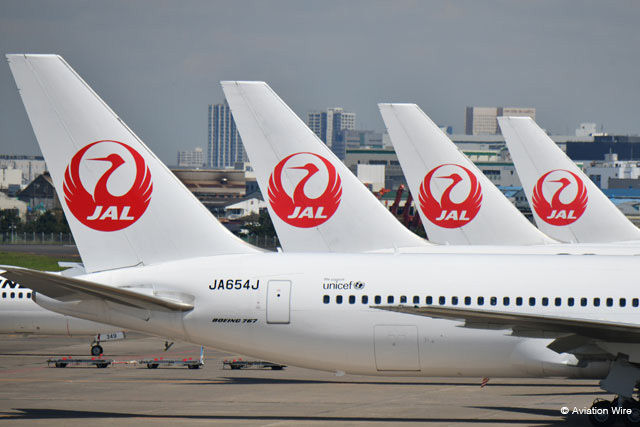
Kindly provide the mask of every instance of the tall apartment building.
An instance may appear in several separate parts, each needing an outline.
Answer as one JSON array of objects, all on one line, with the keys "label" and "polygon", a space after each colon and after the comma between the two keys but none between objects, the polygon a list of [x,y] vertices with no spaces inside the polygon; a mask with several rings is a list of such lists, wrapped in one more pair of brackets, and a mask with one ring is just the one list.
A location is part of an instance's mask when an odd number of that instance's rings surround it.
[{"label": "tall apartment building", "polygon": [[207,163],[208,167],[215,169],[219,169],[233,167],[238,162],[242,163],[247,161],[247,156],[228,104],[225,100],[224,104],[209,105],[208,110],[208,142]]},{"label": "tall apartment building", "polygon": [[338,142],[340,130],[355,130],[356,113],[347,112],[340,108],[330,108],[325,111],[319,111],[309,112],[307,118],[307,124],[312,131],[324,142],[332,149],[334,142]]},{"label": "tall apartment building", "polygon": [[183,168],[202,168],[205,164],[204,152],[203,152],[202,148],[198,147],[191,151],[178,151],[178,160],[177,166]]},{"label": "tall apartment building", "polygon": [[501,134],[497,121],[497,117],[504,116],[511,116],[530,117],[535,121],[536,112],[536,108],[501,107],[467,107],[465,118],[465,135],[486,135]]}]

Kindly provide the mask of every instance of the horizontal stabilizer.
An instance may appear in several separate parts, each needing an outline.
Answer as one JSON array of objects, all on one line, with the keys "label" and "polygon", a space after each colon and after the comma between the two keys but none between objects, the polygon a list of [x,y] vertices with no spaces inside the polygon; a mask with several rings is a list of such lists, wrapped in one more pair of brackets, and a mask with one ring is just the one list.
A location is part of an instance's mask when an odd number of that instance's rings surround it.
[{"label": "horizontal stabilizer", "polygon": [[[63,302],[85,300],[89,298],[104,300],[131,307],[147,310],[174,311],[181,312],[193,310],[193,305],[182,301],[143,294],[129,290],[51,273],[9,266],[0,266],[0,274],[4,277],[47,297]],[[34,299],[37,301],[37,294]]]}]

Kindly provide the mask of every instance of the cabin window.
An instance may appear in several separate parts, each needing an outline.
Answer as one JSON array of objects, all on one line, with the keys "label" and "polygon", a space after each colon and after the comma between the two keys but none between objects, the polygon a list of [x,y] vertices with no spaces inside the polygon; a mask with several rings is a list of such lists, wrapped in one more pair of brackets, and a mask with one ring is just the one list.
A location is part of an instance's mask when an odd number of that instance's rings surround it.
[{"label": "cabin window", "polygon": [[508,297],[503,297],[503,305],[505,306],[509,306],[510,302],[510,298]]},{"label": "cabin window", "polygon": [[413,303],[415,304],[419,304],[420,298],[419,296],[414,296],[413,299]]},{"label": "cabin window", "polygon": [[607,297],[606,302],[607,307],[612,307],[613,305],[613,300],[612,298],[608,298]]},{"label": "cabin window", "polygon": [[600,306],[600,298],[595,297],[593,301],[593,305],[596,307]]},{"label": "cabin window", "polygon": [[549,305],[549,301],[548,297],[543,297],[542,300],[542,304],[543,306],[547,306]]},{"label": "cabin window", "polygon": [[394,297],[392,296],[388,296],[387,298],[387,302],[388,304],[392,304],[394,301]]},{"label": "cabin window", "polygon": [[587,306],[587,298],[582,297],[580,301],[580,305],[583,307]]},{"label": "cabin window", "polygon": [[362,304],[368,304],[368,296],[364,295],[361,298]]},{"label": "cabin window", "polygon": [[567,299],[567,302],[568,306],[574,306],[574,299],[575,298],[571,297]]},{"label": "cabin window", "polygon": [[3,292],[2,294],[2,298],[6,298],[6,292]]},{"label": "cabin window", "polygon": [[329,295],[324,295],[323,298],[323,302],[324,304],[328,304],[330,302],[330,298]]},{"label": "cabin window", "polygon": [[484,297],[480,296],[477,299],[477,305],[484,305]]},{"label": "cabin window", "polygon": [[471,305],[471,297],[467,296],[464,298],[464,302],[466,306]]},{"label": "cabin window", "polygon": [[625,307],[626,305],[626,299],[624,298],[620,298],[619,301],[619,306],[621,307]]},{"label": "cabin window", "polygon": [[516,297],[516,305],[518,306],[522,306],[523,304],[523,298],[521,297]]},{"label": "cabin window", "polygon": [[18,298],[21,299],[23,298],[23,293],[21,292],[18,293]]},{"label": "cabin window", "polygon": [[402,304],[407,303],[407,297],[405,296],[401,296],[400,299],[400,303]]},{"label": "cabin window", "polygon": [[11,292],[10,296],[12,299],[15,298],[15,293],[13,292]]},{"label": "cabin window", "polygon": [[458,305],[458,298],[457,296],[453,296],[451,300],[452,301],[452,305]]},{"label": "cabin window", "polygon": [[356,297],[354,295],[350,295],[349,298],[349,304],[355,304],[356,300]]},{"label": "cabin window", "polygon": [[446,297],[442,296],[440,296],[439,299],[439,303],[440,305],[444,305],[446,302]]},{"label": "cabin window", "polygon": [[337,295],[336,298],[336,303],[338,304],[342,304],[343,300],[343,296],[341,295]]},{"label": "cabin window", "polygon": [[491,297],[490,298],[490,305],[494,306],[497,305],[497,297],[493,296]]},{"label": "cabin window", "polygon": [[536,301],[535,297],[529,297],[529,306],[535,306],[536,302]]},{"label": "cabin window", "polygon": [[31,297],[31,293],[27,293],[26,296],[29,300]]},{"label": "cabin window", "polygon": [[638,298],[633,298],[632,301],[632,305],[633,307],[637,307],[639,306],[639,302]]},{"label": "cabin window", "polygon": [[377,295],[377,297],[376,295],[374,299],[375,303],[376,304],[381,304],[381,296]]},{"label": "cabin window", "polygon": [[560,297],[556,297],[555,300],[555,306],[561,306],[562,300]]},{"label": "cabin window", "polygon": [[426,304],[428,305],[432,305],[433,301],[433,300],[432,296],[427,296],[426,299]]}]

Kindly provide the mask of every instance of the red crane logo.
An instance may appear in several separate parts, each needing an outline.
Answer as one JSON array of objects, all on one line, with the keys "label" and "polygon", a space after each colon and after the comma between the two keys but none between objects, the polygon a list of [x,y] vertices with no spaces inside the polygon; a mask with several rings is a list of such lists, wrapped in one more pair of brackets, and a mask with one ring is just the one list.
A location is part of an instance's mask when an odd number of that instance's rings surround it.
[{"label": "red crane logo", "polygon": [[[271,206],[280,219],[288,224],[296,227],[307,228],[318,226],[322,224],[332,217],[340,204],[342,191],[341,179],[335,168],[328,160],[321,156],[310,152],[302,152],[292,154],[281,160],[276,166],[269,179],[268,194]],[[322,170],[317,165],[324,167],[328,179],[325,187],[321,194],[315,198],[308,197],[305,188],[310,179]],[[306,170],[306,174],[296,185],[291,196],[286,192],[282,182],[282,175],[285,170]],[[310,161],[309,155],[320,160],[320,162]]]},{"label": "red crane logo", "polygon": [[[461,165],[453,164],[443,164],[431,170],[425,177],[420,186],[419,201],[421,210],[424,214],[432,223],[441,227],[451,229],[461,227],[471,222],[475,217],[480,209],[482,201],[482,190],[476,176],[469,170]],[[469,191],[465,198],[460,202],[454,202],[451,197],[451,193],[459,183],[465,181],[460,173],[453,172],[447,175],[434,176],[439,169],[447,166],[454,167],[468,177],[469,187]],[[432,194],[431,183],[433,178],[440,179],[450,180],[451,182],[443,192],[439,200]]]},{"label": "red crane logo", "polygon": [[[537,182],[533,190],[532,201],[534,209],[537,214],[542,220],[551,225],[559,226],[563,226],[571,224],[581,217],[586,209],[588,201],[587,189],[582,180],[578,175],[570,171],[561,169],[557,169],[548,172],[541,176]],[[545,197],[543,191],[544,182],[553,183],[559,183],[560,185],[554,192],[550,203]],[[568,188],[576,188],[574,199],[567,203],[563,203],[560,196],[565,193],[565,200],[570,191],[564,191]],[[552,173],[560,178],[552,180],[548,179]]]},{"label": "red crane logo", "polygon": [[[149,205],[153,188],[150,171],[143,158],[138,152],[122,142],[106,140],[94,142],[84,147],[75,154],[66,169],[63,184],[64,195],[67,206],[76,219],[88,227],[95,230],[108,232],[121,230],[135,223],[143,214]],[[123,147],[132,155],[135,165],[135,178],[129,190],[124,194],[118,196],[112,195],[107,186],[110,178],[121,179],[118,169],[127,162],[117,153],[113,152],[103,157],[86,159],[90,162],[107,162],[111,164],[110,168],[98,179],[92,195],[84,186],[80,176],[80,165],[86,152],[91,148],[104,144],[103,150],[109,150],[108,145],[116,143]]]}]

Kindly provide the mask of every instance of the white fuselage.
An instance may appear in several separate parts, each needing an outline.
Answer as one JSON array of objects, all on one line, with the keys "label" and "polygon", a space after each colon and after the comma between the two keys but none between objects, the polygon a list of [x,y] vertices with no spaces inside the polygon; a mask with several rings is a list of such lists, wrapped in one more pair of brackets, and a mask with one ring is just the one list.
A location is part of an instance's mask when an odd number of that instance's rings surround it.
[{"label": "white fuselage", "polygon": [[483,330],[463,328],[460,323],[380,310],[375,305],[454,305],[500,311],[518,311],[615,322],[636,323],[640,320],[636,287],[629,280],[640,264],[636,257],[481,255],[444,255],[262,254],[207,257],[84,275],[86,280],[134,289],[139,286],[151,287],[155,295],[191,303],[195,308],[187,313],[152,311],[125,307],[102,301],[75,304],[58,302],[38,294],[35,302],[58,312],[261,358],[304,367],[361,374],[429,376],[481,376],[504,377],[542,376],[598,377],[606,375],[607,363],[591,363],[586,368],[573,366],[577,361],[574,356],[556,353],[546,347],[552,340],[513,337],[508,330]]},{"label": "white fuselage", "polygon": [[[43,308],[32,301],[30,290],[0,277],[0,334],[26,333],[31,334],[58,335],[93,335],[112,332],[116,329],[112,326],[60,314]],[[587,254],[612,255],[640,255],[640,242],[631,241],[608,244],[558,244],[521,246],[479,245],[475,246],[459,245],[453,245],[447,246],[439,245],[405,248],[376,252],[378,253],[390,253],[397,252],[409,254],[496,254],[545,255],[560,254],[583,255]],[[17,286],[13,291],[10,286]]]}]

